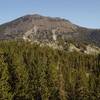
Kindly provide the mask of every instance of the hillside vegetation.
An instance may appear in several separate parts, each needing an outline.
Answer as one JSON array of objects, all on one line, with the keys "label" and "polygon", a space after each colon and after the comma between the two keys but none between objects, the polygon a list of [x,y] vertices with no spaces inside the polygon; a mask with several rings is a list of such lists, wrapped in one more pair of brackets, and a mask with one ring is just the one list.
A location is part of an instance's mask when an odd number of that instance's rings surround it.
[{"label": "hillside vegetation", "polygon": [[80,53],[74,52],[67,53],[66,51],[55,50],[47,46],[43,47],[38,46],[40,45],[35,44],[31,44],[27,42],[19,41],[1,41],[0,44],[0,100],[100,100],[100,55],[88,55]]}]

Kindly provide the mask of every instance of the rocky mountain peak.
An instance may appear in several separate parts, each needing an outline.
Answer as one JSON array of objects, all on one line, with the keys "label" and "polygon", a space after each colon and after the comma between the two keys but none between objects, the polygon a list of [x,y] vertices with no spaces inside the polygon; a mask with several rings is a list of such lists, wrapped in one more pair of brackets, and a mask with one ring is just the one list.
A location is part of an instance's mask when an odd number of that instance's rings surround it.
[{"label": "rocky mountain peak", "polygon": [[73,42],[77,44],[93,44],[99,47],[100,47],[100,30],[94,29],[90,29],[82,27],[79,26],[74,24],[68,20],[57,17],[49,17],[36,14],[32,14],[34,15],[29,15],[23,16],[17,19],[10,22],[6,23],[2,25],[0,25],[0,39],[22,39],[34,42],[35,41],[37,41],[41,43],[47,42],[45,43],[55,43],[59,44],[59,43],[65,46],[66,42],[67,41]]}]

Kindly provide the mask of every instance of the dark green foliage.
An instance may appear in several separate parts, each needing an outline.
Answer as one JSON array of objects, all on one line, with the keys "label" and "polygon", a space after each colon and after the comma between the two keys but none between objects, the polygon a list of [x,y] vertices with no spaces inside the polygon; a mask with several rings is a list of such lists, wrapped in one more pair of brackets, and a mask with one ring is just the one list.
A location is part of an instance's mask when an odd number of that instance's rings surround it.
[{"label": "dark green foliage", "polygon": [[67,51],[54,50],[48,47],[40,47],[39,45],[21,41],[1,41],[0,44],[0,100],[100,100],[100,55],[95,56],[91,55],[87,55],[80,53],[75,52],[71,53],[65,52]]}]

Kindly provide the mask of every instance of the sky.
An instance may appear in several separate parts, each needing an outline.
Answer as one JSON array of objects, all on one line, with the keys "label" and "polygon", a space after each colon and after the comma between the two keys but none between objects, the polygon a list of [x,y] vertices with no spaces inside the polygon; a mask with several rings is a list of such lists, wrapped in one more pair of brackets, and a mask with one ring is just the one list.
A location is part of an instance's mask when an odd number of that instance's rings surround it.
[{"label": "sky", "polygon": [[29,14],[38,14],[46,16],[57,17],[59,17],[64,18],[69,20],[75,24],[85,27],[92,28],[100,28],[100,0],[0,0],[0,24],[2,24],[6,22],[8,22],[22,16]]}]

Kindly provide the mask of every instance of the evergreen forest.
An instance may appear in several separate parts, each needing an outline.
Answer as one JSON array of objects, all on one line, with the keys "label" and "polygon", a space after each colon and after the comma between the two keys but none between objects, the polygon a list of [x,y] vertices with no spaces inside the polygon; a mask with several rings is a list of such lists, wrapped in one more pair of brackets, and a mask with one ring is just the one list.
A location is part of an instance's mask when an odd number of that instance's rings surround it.
[{"label": "evergreen forest", "polygon": [[28,42],[20,41],[7,41],[9,40],[2,41],[1,39],[0,44],[0,100],[100,100],[100,54],[96,55],[88,55],[83,53],[75,52],[68,52],[65,50],[60,50],[51,48],[47,46],[43,46],[43,47],[38,44],[34,43],[32,44]]}]

